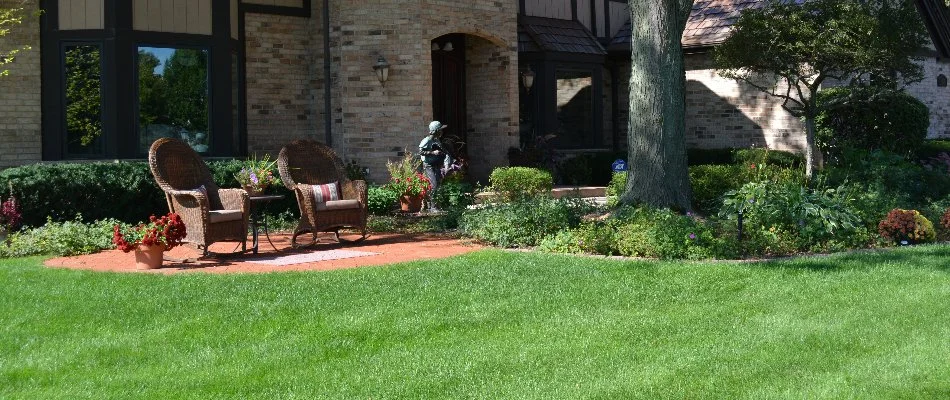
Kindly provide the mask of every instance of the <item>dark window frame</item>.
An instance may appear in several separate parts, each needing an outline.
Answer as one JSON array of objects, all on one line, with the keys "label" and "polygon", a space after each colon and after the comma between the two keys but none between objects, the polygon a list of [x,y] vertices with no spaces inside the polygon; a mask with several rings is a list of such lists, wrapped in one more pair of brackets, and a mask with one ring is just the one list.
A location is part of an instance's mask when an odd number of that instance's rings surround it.
[{"label": "dark window frame", "polygon": [[[105,61],[103,61],[105,42],[97,40],[64,40],[59,42],[59,60],[60,64],[59,71],[60,84],[58,88],[63,111],[60,115],[61,133],[63,137],[60,150],[65,157],[71,159],[106,159],[109,153],[108,144],[112,138],[107,137],[105,126],[105,115],[106,111],[105,102],[105,87],[104,71]],[[66,49],[70,47],[80,47],[83,46],[94,46],[99,49],[100,93],[100,122],[102,130],[100,137],[100,151],[95,154],[70,154],[68,140],[68,128],[65,109],[68,103],[67,98],[67,84]]]}]

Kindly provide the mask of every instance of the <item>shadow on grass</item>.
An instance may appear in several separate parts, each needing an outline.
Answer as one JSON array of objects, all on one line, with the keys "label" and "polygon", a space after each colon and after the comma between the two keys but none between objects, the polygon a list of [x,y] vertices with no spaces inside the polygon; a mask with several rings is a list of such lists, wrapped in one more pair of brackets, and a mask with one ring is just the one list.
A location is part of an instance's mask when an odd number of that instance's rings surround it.
[{"label": "shadow on grass", "polygon": [[796,269],[815,271],[839,271],[868,269],[883,264],[899,264],[945,272],[950,272],[950,244],[944,243],[943,244],[921,245],[900,248],[859,250],[847,253],[839,254],[809,256],[791,259],[765,261],[759,262],[758,266],[765,268]]}]

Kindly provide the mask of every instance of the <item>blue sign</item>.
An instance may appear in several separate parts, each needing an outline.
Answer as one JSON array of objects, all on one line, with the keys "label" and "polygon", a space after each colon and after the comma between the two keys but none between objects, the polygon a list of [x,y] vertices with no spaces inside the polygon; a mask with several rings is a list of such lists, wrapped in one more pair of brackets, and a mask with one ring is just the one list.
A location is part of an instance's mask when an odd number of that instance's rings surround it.
[{"label": "blue sign", "polygon": [[620,172],[627,171],[627,165],[624,159],[616,159],[612,164],[612,170],[615,172]]}]

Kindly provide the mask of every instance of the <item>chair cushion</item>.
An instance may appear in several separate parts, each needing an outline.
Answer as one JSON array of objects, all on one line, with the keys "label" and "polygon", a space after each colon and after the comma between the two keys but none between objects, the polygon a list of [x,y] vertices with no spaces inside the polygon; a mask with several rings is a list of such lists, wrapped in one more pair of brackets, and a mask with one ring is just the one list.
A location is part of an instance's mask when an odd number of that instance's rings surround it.
[{"label": "chair cushion", "polygon": [[322,203],[333,201],[340,200],[339,190],[339,186],[338,182],[331,182],[323,185],[312,185],[312,188],[315,202],[318,206]]},{"label": "chair cushion", "polygon": [[348,209],[359,209],[361,206],[359,200],[332,200],[324,203],[317,203],[316,208],[319,211],[341,210]]},{"label": "chair cushion", "polygon": [[216,223],[224,222],[241,220],[243,217],[241,210],[210,210],[209,213],[209,222],[213,224]]}]

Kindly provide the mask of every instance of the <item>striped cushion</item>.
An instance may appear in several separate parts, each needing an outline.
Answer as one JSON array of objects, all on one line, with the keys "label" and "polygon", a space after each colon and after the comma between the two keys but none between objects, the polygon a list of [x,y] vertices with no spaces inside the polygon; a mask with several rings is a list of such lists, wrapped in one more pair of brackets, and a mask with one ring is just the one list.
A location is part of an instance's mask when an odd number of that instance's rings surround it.
[{"label": "striped cushion", "polygon": [[332,182],[324,185],[312,185],[312,188],[315,202],[318,204],[326,203],[328,201],[340,200],[338,182]]}]

